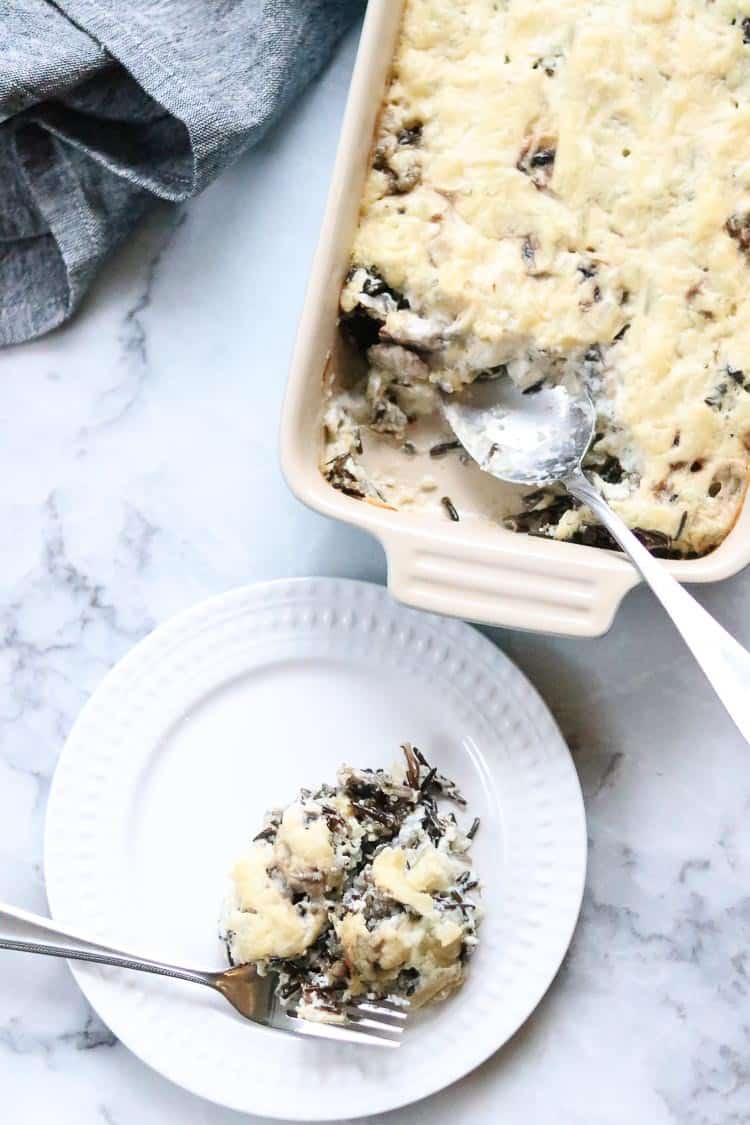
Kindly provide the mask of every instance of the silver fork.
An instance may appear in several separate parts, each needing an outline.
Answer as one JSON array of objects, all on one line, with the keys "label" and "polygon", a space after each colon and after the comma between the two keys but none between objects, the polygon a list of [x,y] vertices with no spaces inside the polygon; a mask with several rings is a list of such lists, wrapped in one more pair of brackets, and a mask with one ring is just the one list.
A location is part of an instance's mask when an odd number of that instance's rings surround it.
[{"label": "silver fork", "polygon": [[222,971],[196,971],[132,955],[84,937],[47,919],[5,904],[0,904],[0,948],[99,963],[156,974],[206,986],[217,991],[244,1017],[253,1022],[288,1034],[385,1047],[398,1047],[406,1019],[406,1010],[400,1005],[387,1001],[355,1000],[344,1006],[342,1023],[325,1023],[306,1020],[296,1015],[296,1010],[283,1006],[275,995],[276,973],[260,977],[252,965],[241,965]]}]

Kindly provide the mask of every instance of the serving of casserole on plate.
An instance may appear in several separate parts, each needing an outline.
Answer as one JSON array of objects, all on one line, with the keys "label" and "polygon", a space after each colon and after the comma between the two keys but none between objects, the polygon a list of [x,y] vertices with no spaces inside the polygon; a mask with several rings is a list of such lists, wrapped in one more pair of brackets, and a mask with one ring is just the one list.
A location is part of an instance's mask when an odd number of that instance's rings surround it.
[{"label": "serving of casserole on plate", "polygon": [[370,4],[324,230],[302,322],[282,428],[282,461],[292,489],[313,507],[370,529],[387,548],[390,586],[403,601],[494,623],[576,634],[602,633],[635,576],[627,562],[608,550],[609,539],[588,512],[554,489],[525,493],[485,477],[463,454],[441,420],[438,397],[477,379],[513,378],[531,394],[540,381],[573,371],[586,381],[598,409],[597,433],[585,467],[612,505],[685,581],[709,581],[735,572],[750,560],[747,519],[742,513],[750,454],[750,139],[750,19],[736,2],[706,5],[695,0],[572,0],[524,5],[513,0],[407,0],[406,4]]}]

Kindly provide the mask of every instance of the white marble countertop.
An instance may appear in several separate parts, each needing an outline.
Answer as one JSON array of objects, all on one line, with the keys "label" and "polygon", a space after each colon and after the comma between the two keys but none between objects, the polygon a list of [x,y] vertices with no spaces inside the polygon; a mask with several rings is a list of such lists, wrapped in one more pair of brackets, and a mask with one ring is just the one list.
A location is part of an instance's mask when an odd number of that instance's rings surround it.
[{"label": "white marble countertop", "polygon": [[[44,912],[41,854],[45,801],[56,758],[80,706],[112,663],[157,623],[196,600],[249,580],[327,573],[384,581],[382,549],[362,533],[306,512],[286,491],[276,457],[277,418],[308,268],[316,239],[355,47],[352,35],[323,79],[264,144],[183,212],[163,211],[113,261],[73,324],[41,341],[0,354],[0,491],[4,532],[0,566],[0,899]],[[455,1087],[386,1120],[396,1122],[504,1122],[528,1125],[729,1125],[750,1120],[750,956],[750,754],[650,596],[639,590],[630,595],[608,637],[580,642],[506,633],[496,639],[532,678],[551,706],[572,746],[587,800],[591,863],[580,925],[562,972],[536,1014],[507,1048]],[[175,1120],[184,1125],[239,1125],[245,1118],[199,1101],[147,1069],[114,1039],[87,1007],[63,963],[14,953],[0,954],[0,1090],[4,1121],[129,1125]],[[750,573],[698,594],[744,643],[750,644]]]}]

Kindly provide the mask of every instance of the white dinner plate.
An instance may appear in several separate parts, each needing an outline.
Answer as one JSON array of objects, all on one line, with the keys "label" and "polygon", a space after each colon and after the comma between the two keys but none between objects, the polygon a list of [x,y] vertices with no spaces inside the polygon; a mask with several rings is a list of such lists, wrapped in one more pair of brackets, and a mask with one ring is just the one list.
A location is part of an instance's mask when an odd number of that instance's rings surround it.
[{"label": "white dinner plate", "polygon": [[381,767],[395,761],[401,741],[411,741],[462,788],[469,802],[466,817],[482,817],[474,848],[486,913],[467,983],[453,998],[411,1018],[399,1051],[286,1037],[242,1021],[216,993],[186,983],[79,963],[71,966],[82,991],[119,1039],[156,1070],[198,1095],[247,1113],[300,1120],[351,1118],[401,1107],[459,1079],[505,1043],[537,1005],[556,973],[572,935],[582,897],[586,852],[584,809],[577,777],[564,740],[535,690],[503,654],[469,625],[404,608],[378,586],[350,581],[302,578],[241,588],[200,604],[160,627],[115,667],[84,708],[61,754],[49,801],[45,846],[47,892],[54,917],[116,945],[183,965],[206,968],[223,966],[216,925],[230,865],[261,824],[265,807],[292,800],[298,787],[333,779],[339,763]]}]

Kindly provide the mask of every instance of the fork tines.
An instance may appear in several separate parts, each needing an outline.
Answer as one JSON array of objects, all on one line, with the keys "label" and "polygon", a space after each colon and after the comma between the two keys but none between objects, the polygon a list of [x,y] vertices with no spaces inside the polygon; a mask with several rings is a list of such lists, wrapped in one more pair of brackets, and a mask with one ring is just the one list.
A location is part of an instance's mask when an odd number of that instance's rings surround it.
[{"label": "fork tines", "polygon": [[290,1017],[294,1019],[294,1032],[324,1038],[389,1047],[400,1047],[400,1038],[405,1026],[408,1010],[403,1006],[384,1000],[354,1000],[343,1009],[341,1022],[331,1023],[304,1020],[289,1012]]},{"label": "fork tines", "polygon": [[383,1021],[384,1025],[402,1032],[407,1016],[407,1011],[401,1006],[380,1001],[376,1002],[361,1000],[355,1000],[345,1007],[345,1014],[352,1019],[361,1021],[367,1019]]}]

